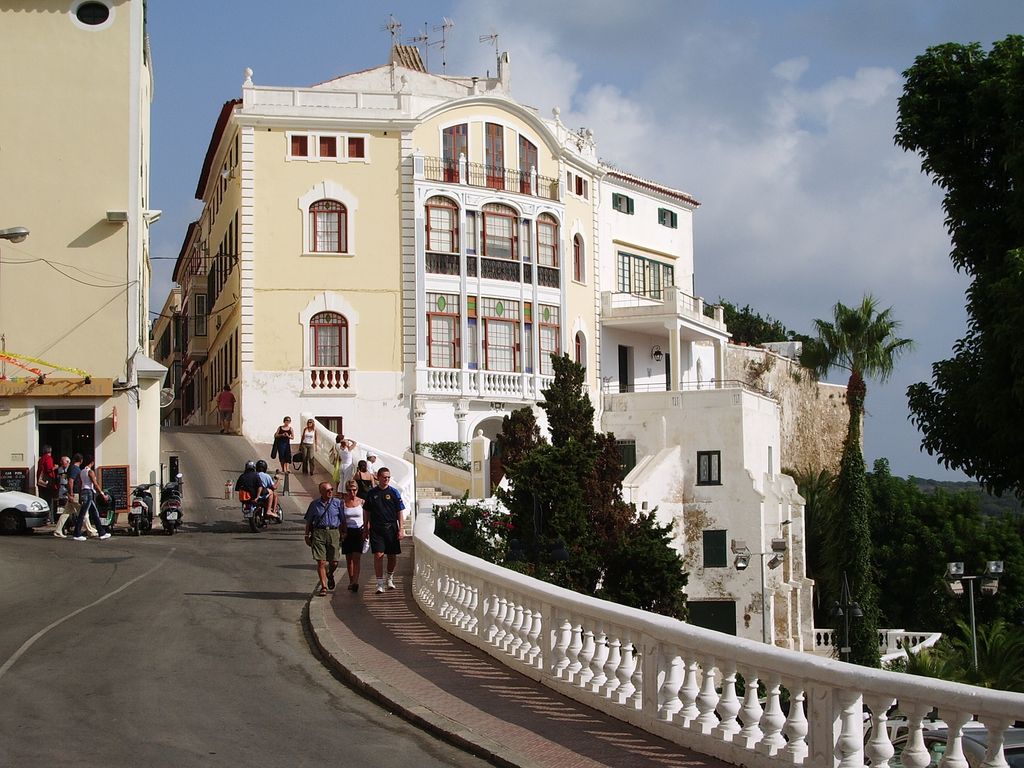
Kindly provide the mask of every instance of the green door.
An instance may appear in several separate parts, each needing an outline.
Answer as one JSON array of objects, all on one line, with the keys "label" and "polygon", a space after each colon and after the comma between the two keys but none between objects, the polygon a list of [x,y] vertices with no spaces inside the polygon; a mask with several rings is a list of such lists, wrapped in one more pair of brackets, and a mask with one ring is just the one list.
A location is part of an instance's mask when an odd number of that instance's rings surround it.
[{"label": "green door", "polygon": [[736,601],[724,600],[707,600],[705,601],[688,601],[689,623],[698,626],[732,635],[737,635],[736,610]]}]

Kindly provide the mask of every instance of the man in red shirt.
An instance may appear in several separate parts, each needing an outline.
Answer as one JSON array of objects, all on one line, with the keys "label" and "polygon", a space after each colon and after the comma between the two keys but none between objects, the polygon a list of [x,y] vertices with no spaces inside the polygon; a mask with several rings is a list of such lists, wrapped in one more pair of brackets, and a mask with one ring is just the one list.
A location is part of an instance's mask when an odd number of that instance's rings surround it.
[{"label": "man in red shirt", "polygon": [[37,463],[36,485],[37,489],[37,495],[49,503],[50,511],[50,522],[54,522],[54,501],[56,493],[56,474],[54,461],[52,455],[52,447],[44,444],[41,448],[41,455]]},{"label": "man in red shirt", "polygon": [[232,420],[236,399],[230,389],[229,385],[225,384],[222,391],[218,394],[217,401],[217,405],[219,413],[221,426],[220,433],[223,434],[230,432]]}]

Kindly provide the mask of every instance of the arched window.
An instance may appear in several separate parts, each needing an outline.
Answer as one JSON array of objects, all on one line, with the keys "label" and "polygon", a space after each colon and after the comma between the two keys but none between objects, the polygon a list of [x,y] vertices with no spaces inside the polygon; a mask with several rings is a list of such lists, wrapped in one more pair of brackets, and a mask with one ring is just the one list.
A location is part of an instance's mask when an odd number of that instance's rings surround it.
[{"label": "arched window", "polygon": [[576,234],[573,239],[573,280],[580,282],[585,282],[584,276],[585,274],[585,257],[583,237],[580,234]]},{"label": "arched window", "polygon": [[310,205],[309,211],[310,219],[310,239],[311,253],[347,253],[347,208],[339,202],[334,200],[325,199],[317,201]]},{"label": "arched window", "polygon": [[559,264],[559,229],[557,220],[550,214],[544,213],[539,216],[536,223],[537,235],[537,262],[539,266],[557,268]]},{"label": "arched window", "polygon": [[459,252],[459,211],[457,205],[450,199],[436,195],[426,201],[426,250],[431,252],[454,253]]},{"label": "arched window", "polygon": [[581,366],[586,367],[586,347],[585,338],[581,330],[575,334],[574,343],[574,361]]},{"label": "arched window", "polygon": [[492,258],[518,260],[517,237],[519,220],[515,210],[508,206],[490,203],[483,206],[482,217],[482,229],[483,255]]},{"label": "arched window", "polygon": [[348,321],[343,315],[333,312],[320,312],[312,317],[310,321],[311,364],[315,367],[332,367],[349,368],[349,354]]}]

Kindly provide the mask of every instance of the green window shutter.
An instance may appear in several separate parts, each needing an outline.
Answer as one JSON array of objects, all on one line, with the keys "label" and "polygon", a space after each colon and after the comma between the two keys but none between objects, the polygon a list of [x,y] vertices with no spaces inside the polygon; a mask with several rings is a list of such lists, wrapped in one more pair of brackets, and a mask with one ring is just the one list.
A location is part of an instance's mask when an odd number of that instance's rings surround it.
[{"label": "green window shutter", "polygon": [[719,568],[728,566],[727,539],[727,530],[703,530],[703,568]]},{"label": "green window shutter", "polygon": [[632,198],[626,197],[627,205],[627,213],[631,215],[634,214],[634,202]]}]

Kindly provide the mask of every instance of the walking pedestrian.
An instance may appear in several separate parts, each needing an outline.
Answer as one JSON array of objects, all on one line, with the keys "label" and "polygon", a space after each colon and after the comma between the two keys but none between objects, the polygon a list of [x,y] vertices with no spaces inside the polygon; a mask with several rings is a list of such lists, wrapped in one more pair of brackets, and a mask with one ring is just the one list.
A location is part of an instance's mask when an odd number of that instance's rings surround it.
[{"label": "walking pedestrian", "polygon": [[225,384],[222,390],[217,397],[217,404],[220,418],[221,434],[229,433],[231,429],[231,424],[235,407],[236,399],[234,395],[231,391],[229,385]]},{"label": "walking pedestrian", "polygon": [[47,501],[49,509],[48,523],[54,521],[54,508],[56,477],[55,466],[52,454],[52,447],[44,444],[41,448],[41,454],[36,466],[36,481],[37,495]]},{"label": "walking pedestrian", "polygon": [[300,440],[300,449],[302,452],[302,472],[309,475],[313,475],[314,460],[314,456],[316,444],[316,431],[314,419],[309,418],[302,432]]},{"label": "walking pedestrian", "polygon": [[286,474],[290,473],[290,465],[292,460],[291,443],[294,438],[294,433],[291,424],[291,417],[285,416],[282,423],[275,432],[271,455],[271,459],[277,458],[280,462],[282,472]]},{"label": "walking pedestrian", "polygon": [[376,480],[374,474],[369,471],[366,460],[360,460],[357,464],[352,478],[356,483],[358,491],[361,497],[374,486]]},{"label": "walking pedestrian", "polygon": [[56,520],[56,526],[54,531],[54,535],[61,538],[66,538],[63,531],[63,527],[67,520],[68,516],[65,510],[70,498],[68,471],[70,467],[71,461],[68,456],[62,456],[56,469],[57,487]]},{"label": "walking pedestrian", "polygon": [[342,505],[344,516],[345,536],[342,542],[342,552],[345,556],[349,582],[348,589],[352,592],[358,591],[361,566],[361,559],[369,534],[363,508],[363,500],[358,495],[358,486],[354,480],[350,480],[346,485]]},{"label": "walking pedestrian", "polygon": [[93,523],[99,535],[100,540],[108,539],[111,535],[100,520],[95,499],[97,493],[103,493],[93,468],[94,460],[91,456],[83,460],[81,472],[79,476],[80,498],[80,509],[76,523],[74,541],[85,541],[86,537],[82,533],[83,520],[87,518]]},{"label": "walking pedestrian", "polygon": [[354,470],[354,460],[353,451],[357,443],[353,440],[347,439],[340,433],[336,435],[335,447],[332,450],[332,456],[336,457],[338,468],[339,479],[337,483],[337,488],[339,495],[344,492],[345,485],[351,477]]},{"label": "walking pedestrian", "polygon": [[339,538],[339,526],[341,522],[341,505],[338,499],[333,498],[333,490],[329,482],[321,482],[318,487],[320,497],[311,502],[305,515],[305,544],[310,546],[313,558],[317,564],[317,572],[319,581],[318,596],[324,596],[335,587],[334,573],[338,565]]},{"label": "walking pedestrian", "polygon": [[377,585],[376,592],[382,594],[385,590],[384,567],[384,558],[387,557],[387,589],[395,589],[394,574],[397,562],[397,557],[401,552],[400,540],[404,537],[404,514],[405,506],[398,489],[390,486],[391,474],[389,468],[383,467],[377,473],[378,485],[364,494],[364,513],[368,518],[368,526],[370,546],[374,556],[374,568]]}]

